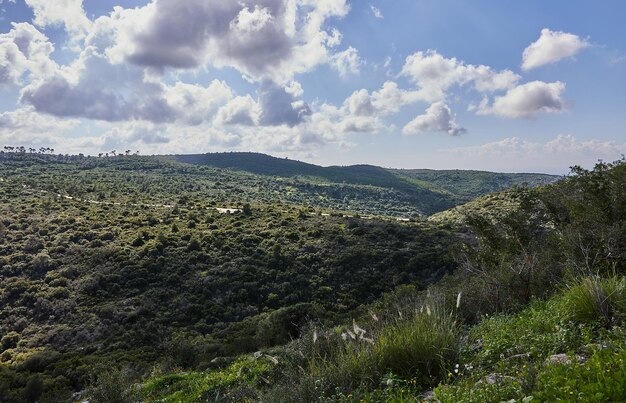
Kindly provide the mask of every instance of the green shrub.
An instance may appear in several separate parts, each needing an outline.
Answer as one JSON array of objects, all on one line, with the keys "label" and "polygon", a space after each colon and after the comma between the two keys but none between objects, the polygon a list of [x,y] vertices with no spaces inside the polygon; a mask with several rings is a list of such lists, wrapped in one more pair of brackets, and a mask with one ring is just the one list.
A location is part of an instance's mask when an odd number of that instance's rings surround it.
[{"label": "green shrub", "polygon": [[88,391],[89,400],[96,403],[125,403],[137,401],[137,392],[132,385],[132,380],[127,372],[117,369],[101,365],[94,368],[92,374],[92,384]]},{"label": "green shrub", "polygon": [[563,297],[564,309],[566,310],[567,318],[573,321],[585,323],[599,322],[603,325],[620,324],[623,322],[626,315],[626,278],[621,278],[614,277],[610,278],[588,277],[568,289]]},{"label": "green shrub", "polygon": [[446,367],[454,363],[458,359],[459,336],[459,328],[453,315],[448,313],[440,306],[426,307],[424,312],[405,322],[400,322],[395,326],[387,327],[378,335],[374,345],[374,354],[379,368],[383,368],[396,374],[407,376],[418,373],[431,379],[440,379],[446,372]]},{"label": "green shrub", "polygon": [[626,401],[626,352],[623,345],[618,349],[606,348],[595,350],[592,356],[584,363],[575,362],[571,365],[553,364],[548,366],[538,375],[537,384],[537,391],[534,395],[537,401],[572,401],[595,402],[613,402]]},{"label": "green shrub", "polygon": [[433,304],[425,307],[422,312],[415,312],[413,316],[405,319],[399,318],[374,330],[371,335],[354,323],[351,329],[346,330],[342,335],[344,340],[340,348],[327,349],[327,356],[315,356],[311,362],[312,377],[322,383],[324,392],[338,388],[348,390],[364,385],[377,385],[385,374],[395,374],[403,378],[415,377],[422,386],[432,385],[443,379],[448,370],[458,358],[460,330],[453,314],[446,312],[442,305]]},{"label": "green shrub", "polygon": [[505,378],[503,382],[496,384],[491,384],[481,379],[468,379],[453,385],[441,385],[434,389],[435,395],[438,402],[445,403],[497,403],[517,398],[521,396],[521,385],[514,377]]}]

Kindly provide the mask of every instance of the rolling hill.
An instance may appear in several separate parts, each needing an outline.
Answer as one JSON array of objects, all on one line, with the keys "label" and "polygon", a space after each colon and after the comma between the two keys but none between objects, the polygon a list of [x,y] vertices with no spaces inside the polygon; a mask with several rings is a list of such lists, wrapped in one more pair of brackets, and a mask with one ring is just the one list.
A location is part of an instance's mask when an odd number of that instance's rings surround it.
[{"label": "rolling hill", "polygon": [[[232,152],[191,155],[176,155],[169,158],[182,163],[241,171],[264,176],[295,179],[316,186],[331,185],[356,188],[364,186],[368,188],[395,192],[399,203],[407,202],[414,205],[420,213],[428,215],[445,210],[471,200],[482,195],[524,184],[531,186],[545,185],[557,181],[560,177],[546,174],[526,173],[497,173],[478,171],[446,170],[441,171],[421,169],[410,170],[388,169],[371,165],[335,166],[324,167],[298,161],[273,157],[265,154]],[[391,208],[387,215],[403,217]],[[360,211],[365,214],[372,211]]]}]

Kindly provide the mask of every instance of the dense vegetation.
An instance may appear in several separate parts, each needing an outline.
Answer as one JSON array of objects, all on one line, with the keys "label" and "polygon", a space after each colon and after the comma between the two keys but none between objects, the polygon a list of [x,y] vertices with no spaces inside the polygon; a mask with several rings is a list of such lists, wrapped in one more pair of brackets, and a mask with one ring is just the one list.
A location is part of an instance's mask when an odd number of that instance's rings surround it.
[{"label": "dense vegetation", "polygon": [[128,387],[140,399],[152,401],[373,401],[497,402],[504,401],[624,401],[626,397],[626,277],[626,162],[599,164],[591,171],[575,168],[572,176],[559,184],[537,190],[521,189],[502,198],[506,205],[488,217],[464,209],[450,216],[453,222],[467,224],[466,247],[457,259],[464,269],[421,291],[403,286],[336,327],[312,326],[300,338],[284,347],[263,350],[224,365],[222,369],[186,373],[154,374],[138,388]]},{"label": "dense vegetation", "polygon": [[[532,187],[555,182],[559,177],[542,174],[512,174],[472,171],[396,170],[367,165],[322,167],[297,161],[276,158],[262,154],[248,153],[215,153],[211,154],[177,156],[171,157],[177,161],[191,164],[233,169],[268,176],[287,178],[297,178],[302,182],[314,186],[338,186],[358,192],[365,187],[378,189],[381,193],[392,192],[396,201],[407,202],[418,209],[421,213],[430,214],[447,209],[482,195],[525,184]],[[383,210],[362,210],[357,204],[351,207],[363,213],[403,216],[398,208],[391,205]],[[371,195],[360,194],[354,199],[367,200]],[[347,208],[339,205],[331,207]]]},{"label": "dense vegetation", "polygon": [[[135,401],[418,401],[424,399],[444,401],[565,400],[600,401],[625,400],[624,321],[626,314],[626,163],[598,164],[592,172],[576,167],[571,176],[556,184],[534,189],[523,186],[432,217],[404,222],[358,216],[371,209],[391,217],[380,195],[386,192],[395,203],[419,210],[394,186],[332,182],[325,177],[255,173],[188,164],[159,157],[97,157],[0,154],[0,401],[54,401],[87,398],[94,402]],[[339,199],[318,197],[317,185],[353,192],[356,201],[339,213],[328,209]],[[427,171],[436,177],[428,186],[441,194],[452,194],[447,178]],[[488,173],[469,173],[466,192],[476,191]],[[216,208],[239,207],[238,214],[223,214]]]},{"label": "dense vegetation", "polygon": [[[244,203],[259,177],[214,169],[187,167],[153,158],[123,157],[104,159],[26,155],[10,155],[0,166],[0,309],[1,369],[0,392],[9,400],[17,400],[34,387],[28,382],[41,380],[44,400],[82,389],[89,381],[89,368],[102,359],[133,363],[137,372],[146,371],[156,363],[167,366],[207,367],[212,359],[286,342],[299,335],[300,328],[308,320],[328,321],[343,316],[402,283],[423,287],[454,270],[451,248],[456,239],[446,227],[422,222],[403,222],[345,217],[341,214],[324,215],[312,208],[258,202]],[[242,206],[239,214],[221,214],[216,207]]]}]

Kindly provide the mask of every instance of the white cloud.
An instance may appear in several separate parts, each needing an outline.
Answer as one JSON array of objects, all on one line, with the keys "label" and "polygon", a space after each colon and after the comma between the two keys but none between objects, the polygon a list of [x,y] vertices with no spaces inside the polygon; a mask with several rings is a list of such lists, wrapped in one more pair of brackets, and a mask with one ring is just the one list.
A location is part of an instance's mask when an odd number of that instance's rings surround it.
[{"label": "white cloud", "polygon": [[454,116],[449,106],[442,102],[436,102],[427,109],[423,115],[420,115],[406,125],[403,129],[403,134],[409,135],[427,132],[444,132],[450,135],[456,136],[466,133],[466,129],[459,127],[455,121]]},{"label": "white cloud", "polygon": [[527,47],[523,53],[523,60],[522,69],[529,70],[545,65],[557,62],[565,58],[572,57],[585,48],[591,46],[588,41],[570,33],[552,31],[548,29],[543,29],[538,40]]},{"label": "white cloud", "polygon": [[232,67],[258,82],[270,79],[279,83],[289,82],[297,73],[308,72],[318,65],[335,61],[331,48],[340,44],[341,36],[337,29],[325,30],[326,23],[331,18],[344,16],[350,11],[346,0],[254,0],[245,3],[219,0],[187,0],[183,8],[177,0],[158,0],[138,9],[125,9],[117,7],[110,16],[102,17],[95,23],[100,29],[100,34],[93,34],[93,42],[97,37],[102,45],[105,41],[101,38],[105,33],[115,37],[107,46],[107,55],[115,62],[127,61],[140,66],[162,69],[168,67],[189,69],[203,67],[209,64],[218,67]]},{"label": "white cloud", "polygon": [[421,91],[413,91],[403,90],[398,87],[397,83],[390,81],[386,81],[383,85],[381,89],[370,94],[367,90],[362,89],[353,93],[344,103],[344,108],[347,108],[350,114],[358,116],[378,116],[383,117],[397,112],[403,107],[421,101],[425,100]]},{"label": "white cloud", "polygon": [[59,69],[50,77],[35,81],[22,89],[20,100],[22,104],[34,106],[37,111],[61,117],[80,117],[90,119],[109,121],[144,120],[163,122],[175,119],[175,110],[166,102],[163,84],[146,81],[142,70],[132,66],[122,65],[111,65],[106,58],[95,53],[92,48],[87,48],[71,66]]},{"label": "white cloud", "polygon": [[371,11],[374,16],[375,17],[379,19],[383,19],[384,17],[380,9],[379,9],[373,5],[370,5],[370,7]]},{"label": "white cloud", "polygon": [[213,119],[219,109],[234,97],[231,88],[223,81],[215,80],[206,87],[180,82],[170,86],[163,84],[159,78],[155,79],[145,74],[144,69],[126,64],[111,64],[107,57],[97,52],[96,48],[91,46],[86,48],[75,62],[68,66],[57,68],[52,74],[32,82],[21,90],[20,102],[25,105],[31,105],[39,112],[61,117],[71,117],[113,122],[141,120],[157,123],[177,121],[189,125],[197,125]]},{"label": "white cloud", "polygon": [[218,112],[215,122],[221,125],[235,125],[254,126],[259,125],[261,113],[260,107],[256,101],[249,95],[234,98],[227,104],[222,107]]},{"label": "white cloud", "polygon": [[[442,150],[443,158],[448,161],[452,156],[457,164],[467,168],[515,171],[528,170],[530,166],[534,172],[546,172],[563,174],[567,173],[569,167],[574,165],[591,166],[600,159],[607,161],[619,159],[622,154],[626,153],[626,143],[594,139],[588,140],[578,140],[574,136],[562,134],[545,142],[534,142],[514,137],[488,143],[483,145]],[[492,165],[486,166],[486,161]]]},{"label": "white cloud", "polygon": [[303,122],[305,118],[311,114],[311,109],[304,101],[298,100],[285,88],[276,84],[270,80],[262,83],[258,91],[259,95],[260,118],[259,123],[264,126],[277,126],[285,124],[291,127],[295,126]]},{"label": "white cloud", "polygon": [[350,47],[342,52],[337,53],[331,56],[330,61],[331,67],[338,71],[341,77],[345,77],[349,75],[356,75],[360,73],[360,68],[363,63],[361,59],[357,50],[357,49]]},{"label": "white cloud", "polygon": [[63,137],[65,133],[78,125],[78,120],[58,119],[50,116],[38,114],[31,106],[8,112],[0,113],[0,144],[5,145],[32,147],[38,148],[43,146],[47,147],[51,146],[59,146],[63,145]]},{"label": "white cloud", "polygon": [[496,115],[511,118],[530,118],[541,112],[546,113],[562,112],[565,108],[565,104],[562,95],[566,88],[565,84],[560,82],[548,83],[537,81],[533,81],[516,87],[509,90],[505,95],[496,97],[492,106],[488,105],[485,99],[478,109],[478,114],[487,115]]},{"label": "white cloud", "polygon": [[83,38],[87,34],[91,28],[92,23],[86,16],[83,7],[83,0],[25,0],[26,4],[33,10],[34,16],[34,24],[41,27],[64,25],[67,32],[75,39]]},{"label": "white cloud", "polygon": [[247,32],[259,32],[270,23],[273,19],[270,8],[265,7],[261,7],[257,4],[252,11],[246,6],[242,8],[238,15],[230,23],[230,29],[234,31]]},{"label": "white cloud", "polygon": [[446,93],[452,86],[473,83],[476,90],[480,92],[490,92],[512,88],[522,78],[508,69],[500,72],[495,71],[490,67],[482,65],[477,66],[465,63],[454,58],[446,58],[433,49],[426,52],[418,52],[407,57],[401,75],[408,77],[422,90],[425,98],[432,102],[440,101],[446,98]]},{"label": "white cloud", "polygon": [[206,121],[210,121],[215,115],[220,107],[231,100],[234,97],[232,89],[223,81],[215,80],[207,87],[179,82],[171,87],[166,87],[164,97],[169,106],[173,109],[176,117],[185,123],[192,125],[198,125]]},{"label": "white cloud", "polygon": [[56,64],[50,58],[50,54],[54,51],[54,47],[45,35],[40,32],[33,26],[27,23],[13,23],[13,29],[9,32],[4,34],[0,34],[0,85],[5,84],[18,84],[25,73],[30,72],[36,77],[46,76],[56,69]]}]

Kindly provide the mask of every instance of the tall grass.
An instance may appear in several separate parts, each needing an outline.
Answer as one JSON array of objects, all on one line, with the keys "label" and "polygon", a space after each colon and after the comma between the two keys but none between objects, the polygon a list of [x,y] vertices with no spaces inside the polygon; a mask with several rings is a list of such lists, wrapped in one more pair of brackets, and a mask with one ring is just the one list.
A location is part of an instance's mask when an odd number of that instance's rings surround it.
[{"label": "tall grass", "polygon": [[586,323],[599,321],[604,326],[622,324],[626,316],[626,278],[622,276],[609,278],[591,277],[584,278],[568,288],[565,293],[563,298],[564,306],[568,319],[573,321]]},{"label": "tall grass", "polygon": [[445,310],[443,302],[427,304],[421,309],[413,309],[411,315],[404,314],[373,324],[371,330],[362,329],[355,324],[333,340],[334,347],[328,348],[327,341],[320,347],[325,353],[313,355],[309,363],[310,373],[321,392],[349,391],[362,386],[378,385],[384,377],[390,373],[401,377],[417,379],[424,387],[439,382],[458,359],[460,334],[460,329],[453,312]]}]

